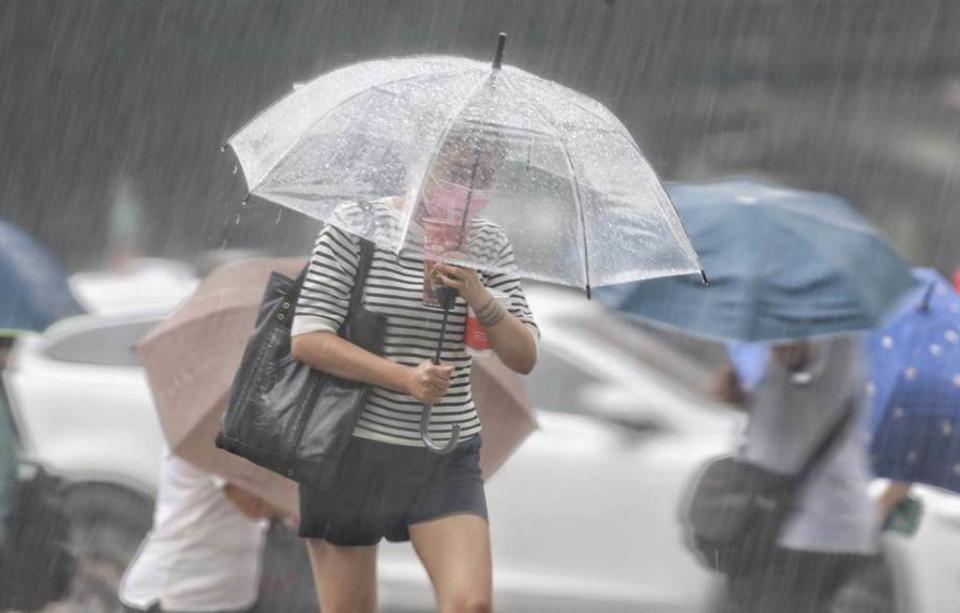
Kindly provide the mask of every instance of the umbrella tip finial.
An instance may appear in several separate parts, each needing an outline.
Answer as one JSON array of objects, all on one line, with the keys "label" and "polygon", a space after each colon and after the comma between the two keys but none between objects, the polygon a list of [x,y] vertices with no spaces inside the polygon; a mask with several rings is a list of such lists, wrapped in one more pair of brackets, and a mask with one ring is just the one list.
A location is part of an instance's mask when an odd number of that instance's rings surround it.
[{"label": "umbrella tip finial", "polygon": [[701,268],[700,273],[701,278],[703,286],[707,286],[709,285],[709,281],[707,276],[704,270],[702,269]]},{"label": "umbrella tip finial", "polygon": [[494,59],[493,62],[493,68],[498,71],[502,66],[502,62],[507,34],[504,32],[500,32],[498,36],[498,41]]},{"label": "umbrella tip finial", "polygon": [[592,290],[590,285],[588,282],[585,287],[587,300],[591,300],[592,298]]}]

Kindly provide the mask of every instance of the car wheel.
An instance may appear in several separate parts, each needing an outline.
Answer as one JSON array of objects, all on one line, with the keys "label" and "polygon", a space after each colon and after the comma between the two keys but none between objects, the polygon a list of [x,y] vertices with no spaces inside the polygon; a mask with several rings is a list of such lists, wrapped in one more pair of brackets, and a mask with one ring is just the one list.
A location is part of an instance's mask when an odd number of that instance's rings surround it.
[{"label": "car wheel", "polygon": [[71,521],[71,547],[77,559],[77,569],[68,598],[47,611],[80,611],[92,613],[111,613],[124,611],[118,597],[118,588],[124,572],[152,523],[153,502],[146,496],[119,486],[101,483],[72,484],[67,488],[65,502]]}]

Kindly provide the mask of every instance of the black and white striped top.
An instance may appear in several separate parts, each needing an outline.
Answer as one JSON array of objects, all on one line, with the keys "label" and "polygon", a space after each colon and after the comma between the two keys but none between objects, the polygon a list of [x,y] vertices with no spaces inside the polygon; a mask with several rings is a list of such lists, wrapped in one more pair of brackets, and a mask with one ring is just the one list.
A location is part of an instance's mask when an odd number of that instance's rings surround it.
[{"label": "black and white striped top", "polygon": [[[387,322],[384,356],[411,367],[433,357],[440,331],[443,310],[425,305],[422,298],[424,265],[417,249],[404,249],[398,254],[378,246],[375,250],[362,301],[366,309],[386,315]],[[319,233],[292,326],[292,335],[321,331],[338,332],[346,316],[352,287],[360,257],[360,243],[358,237],[332,225],[328,225]],[[458,297],[448,319],[441,362],[455,366],[452,383],[446,397],[433,408],[430,432],[432,438],[440,444],[448,441],[453,424],[460,424],[462,440],[478,434],[481,428],[470,390],[470,357],[463,342],[466,314],[465,301]],[[352,435],[398,445],[423,446],[419,433],[422,404],[411,396],[374,385]],[[468,242],[472,254],[480,254],[476,261],[496,262],[495,269],[501,271],[514,269],[513,251],[503,231],[493,223],[475,219],[471,224]],[[509,311],[530,327],[538,339],[539,333],[516,273],[480,273],[484,285],[509,296]],[[378,216],[377,223],[393,227],[395,216]],[[346,222],[345,227],[357,227]]]}]

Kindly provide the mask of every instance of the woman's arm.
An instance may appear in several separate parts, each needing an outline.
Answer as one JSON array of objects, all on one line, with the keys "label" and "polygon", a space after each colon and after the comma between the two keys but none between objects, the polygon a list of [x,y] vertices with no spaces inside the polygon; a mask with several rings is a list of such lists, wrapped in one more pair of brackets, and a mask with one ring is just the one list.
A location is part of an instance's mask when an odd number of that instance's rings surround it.
[{"label": "woman's arm", "polygon": [[452,378],[453,367],[449,365],[435,365],[427,359],[416,367],[406,366],[371,353],[331,332],[319,331],[292,336],[291,353],[295,359],[308,363],[314,368],[341,378],[364,382],[410,395],[425,403],[435,403],[440,401],[448,389]]},{"label": "woman's arm", "polygon": [[537,344],[533,332],[518,318],[499,305],[494,297],[482,283],[476,270],[445,264],[439,264],[438,271],[444,284],[457,290],[468,304],[478,315],[488,312],[494,313],[495,323],[488,323],[484,326],[492,348],[507,367],[521,374],[529,374],[534,368],[537,358]]}]

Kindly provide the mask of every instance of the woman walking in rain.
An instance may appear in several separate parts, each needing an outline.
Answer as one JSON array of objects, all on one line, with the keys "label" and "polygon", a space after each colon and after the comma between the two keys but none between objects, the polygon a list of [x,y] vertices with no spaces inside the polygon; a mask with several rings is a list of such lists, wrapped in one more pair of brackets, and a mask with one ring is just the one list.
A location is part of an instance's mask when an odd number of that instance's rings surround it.
[{"label": "woman walking in rain", "polygon": [[[222,441],[301,482],[301,535],[307,538],[324,612],[375,610],[376,544],[383,538],[412,541],[431,578],[441,611],[490,610],[492,573],[483,484],[477,462],[480,426],[470,393],[470,358],[464,346],[465,320],[483,325],[492,350],[513,371],[527,374],[536,363],[538,333],[518,280],[521,276],[590,290],[601,285],[699,270],[697,258],[658,179],[619,120],[598,101],[502,62],[506,35],[499,34],[493,64],[448,56],[421,56],[361,62],[327,73],[286,95],[227,140],[242,166],[249,193],[329,223],[319,238],[292,317],[286,318],[298,285],[271,283],[263,312],[274,317],[248,349],[257,350],[238,373],[245,382],[265,380],[263,386],[242,385],[236,416],[252,414],[261,420],[226,419]],[[317,393],[327,410],[318,414],[308,446],[286,434],[306,431],[306,427],[270,428],[277,421],[288,425],[301,407],[273,371],[303,380],[303,362],[335,377],[323,382],[336,387],[336,394]],[[291,351],[299,362],[286,360],[284,332],[291,319]],[[272,370],[264,374],[254,358],[268,354]],[[353,403],[336,403],[343,395],[357,401],[359,418],[353,426]],[[337,454],[337,474],[326,470],[328,452]],[[290,408],[279,419],[266,400]],[[349,434],[345,453],[340,457],[341,431]],[[280,454],[260,453],[263,439]],[[343,384],[343,380],[363,382],[370,390]]]},{"label": "woman walking in rain", "polygon": [[[376,611],[377,604],[376,569],[377,545],[384,537],[393,542],[410,540],[431,578],[440,611],[488,611],[492,606],[492,573],[487,511],[479,461],[481,427],[470,393],[471,358],[463,344],[468,305],[486,330],[494,353],[515,372],[529,373],[537,358],[538,332],[517,276],[506,272],[489,273],[451,265],[426,263],[418,246],[437,240],[445,222],[464,233],[463,241],[440,237],[451,251],[462,251],[480,262],[496,262],[498,271],[513,269],[513,250],[501,228],[474,215],[484,207],[484,192],[493,180],[495,150],[482,150],[466,136],[450,136],[438,154],[417,215],[407,229],[412,239],[399,253],[376,247],[363,291],[362,306],[386,317],[386,335],[382,358],[337,336],[348,312],[355,274],[360,266],[361,239],[329,224],[319,234],[292,326],[292,355],[321,371],[372,386],[333,484],[322,492],[301,484],[301,536],[306,538],[322,610],[326,613]],[[460,427],[460,442],[449,455],[427,449],[418,428],[424,403],[434,405],[430,434],[441,444],[449,441],[454,427]],[[433,299],[436,283],[455,290],[460,294],[449,313],[439,365],[431,360],[441,336],[443,311]],[[371,201],[376,225],[388,233],[396,232],[398,199]],[[507,296],[502,303],[492,292]]]}]

